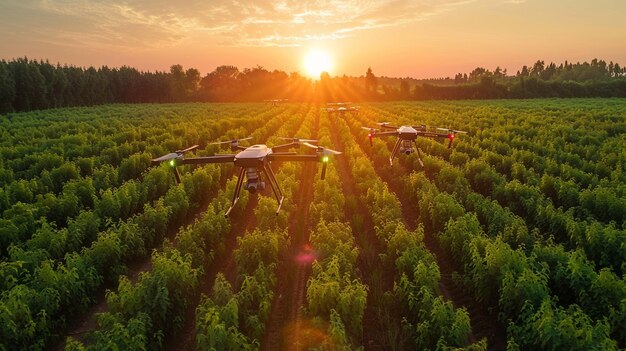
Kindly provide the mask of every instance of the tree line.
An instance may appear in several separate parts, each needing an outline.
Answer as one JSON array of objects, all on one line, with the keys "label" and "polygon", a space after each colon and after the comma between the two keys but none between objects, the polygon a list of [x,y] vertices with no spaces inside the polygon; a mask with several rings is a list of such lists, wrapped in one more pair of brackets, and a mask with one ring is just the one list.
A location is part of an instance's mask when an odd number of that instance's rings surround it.
[{"label": "tree line", "polygon": [[396,78],[376,77],[370,67],[364,76],[357,77],[341,76],[332,77],[326,72],[322,73],[318,82],[294,72],[290,73],[278,70],[271,71],[259,66],[241,70],[235,66],[223,65],[203,76],[196,68],[184,68],[180,65],[172,65],[169,71],[141,71],[131,67],[110,68],[106,66],[85,68],[70,65],[52,64],[47,61],[18,58],[8,61],[0,59],[0,113],[77,106],[87,106],[110,103],[222,102],[259,101],[270,99],[288,99],[292,101],[335,101],[339,100],[362,101],[449,99],[482,99],[560,97],[626,97],[626,69],[618,64],[595,59],[588,63],[563,63],[559,65],[538,61],[531,66],[524,66],[514,75],[508,75],[507,71],[498,67],[493,71],[480,67],[467,74],[458,73],[454,78],[420,80]]}]

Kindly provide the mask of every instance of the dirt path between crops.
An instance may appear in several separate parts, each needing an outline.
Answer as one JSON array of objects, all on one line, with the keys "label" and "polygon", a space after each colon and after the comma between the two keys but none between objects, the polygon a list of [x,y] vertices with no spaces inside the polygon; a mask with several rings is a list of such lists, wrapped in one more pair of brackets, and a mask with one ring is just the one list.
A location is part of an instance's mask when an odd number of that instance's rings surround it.
[{"label": "dirt path between crops", "polygon": [[[277,273],[277,284],[275,288],[270,314],[266,323],[266,330],[260,349],[269,351],[280,350],[300,350],[302,319],[303,321],[302,310],[305,305],[306,293],[306,285],[311,272],[312,254],[310,244],[310,218],[309,207],[313,200],[314,188],[314,179],[318,165],[318,163],[304,162],[300,174],[300,188],[298,189],[296,205],[289,218],[288,231],[291,242],[290,247],[280,261]],[[318,129],[318,121],[316,116],[314,131]]]},{"label": "dirt path between crops", "polygon": [[[483,338],[487,338],[488,350],[506,350],[506,331],[504,327],[497,319],[497,313],[489,313],[485,304],[477,301],[471,293],[454,279],[455,273],[463,271],[459,267],[455,267],[452,260],[441,248],[431,232],[425,231],[424,238],[425,247],[433,254],[439,267],[441,278],[439,284],[440,292],[445,299],[451,301],[456,308],[464,307],[468,311],[471,327],[470,342],[478,341]],[[401,180],[393,178],[392,172],[382,171],[389,168],[387,164],[383,165],[376,164],[374,168],[380,178],[388,184],[389,189],[400,199],[403,218],[405,223],[410,230],[416,230],[418,222],[417,204],[407,206],[410,202],[404,189]],[[364,147],[363,143],[358,144],[364,151],[371,159],[371,152]],[[404,174],[409,175],[409,171],[402,167]]]}]

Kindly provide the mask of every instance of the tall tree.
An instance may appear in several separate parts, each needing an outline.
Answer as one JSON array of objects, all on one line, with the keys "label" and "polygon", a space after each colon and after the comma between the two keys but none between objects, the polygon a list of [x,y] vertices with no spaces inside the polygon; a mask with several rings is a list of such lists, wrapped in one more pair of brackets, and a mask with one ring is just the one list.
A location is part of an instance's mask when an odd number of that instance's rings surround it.
[{"label": "tall tree", "polygon": [[365,82],[366,90],[370,93],[372,94],[376,92],[378,84],[378,80],[376,76],[374,75],[372,70],[369,66],[365,76]]}]

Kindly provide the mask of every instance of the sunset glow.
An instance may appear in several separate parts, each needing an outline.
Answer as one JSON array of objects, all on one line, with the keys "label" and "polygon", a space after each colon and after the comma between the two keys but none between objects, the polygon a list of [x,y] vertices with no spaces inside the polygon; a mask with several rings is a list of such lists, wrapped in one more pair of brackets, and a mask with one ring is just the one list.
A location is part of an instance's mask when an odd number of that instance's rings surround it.
[{"label": "sunset glow", "polygon": [[319,79],[321,73],[326,72],[330,73],[332,66],[332,59],[328,53],[320,49],[313,49],[306,54],[303,64],[307,75],[315,79]]},{"label": "sunset glow", "polygon": [[[170,1],[104,0],[27,1],[0,1],[0,57],[4,59],[23,57],[84,66],[135,67],[142,70],[167,70],[173,64],[197,68],[204,75],[220,65],[233,65],[240,68],[261,66],[271,70],[277,69],[318,78],[321,71],[332,70],[331,75],[363,75],[369,66],[380,76],[425,78],[450,76],[482,66],[491,70],[498,66],[512,73],[540,59],[548,62],[584,62],[596,57],[615,62],[626,62],[623,40],[626,35],[626,26],[622,25],[626,2],[622,0],[575,1],[571,0],[538,1],[534,0],[457,0],[396,2],[388,0],[365,2],[352,0],[287,2],[277,1],[258,2],[217,0],[209,3],[193,0]],[[311,48],[323,48],[304,63]]]}]

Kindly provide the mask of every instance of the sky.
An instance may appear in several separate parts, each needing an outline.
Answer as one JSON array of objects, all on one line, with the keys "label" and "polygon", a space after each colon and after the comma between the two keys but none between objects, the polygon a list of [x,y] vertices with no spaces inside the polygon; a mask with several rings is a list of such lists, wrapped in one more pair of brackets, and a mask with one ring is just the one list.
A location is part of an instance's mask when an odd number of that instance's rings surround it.
[{"label": "sky", "polygon": [[453,76],[458,72],[469,72],[478,66],[493,70],[497,66],[508,69],[509,74],[540,59],[547,62],[586,61],[597,58],[626,65],[626,0],[413,0],[324,0],[316,1],[134,0],[0,0],[0,59],[25,57],[81,66],[129,66],[144,70],[167,70],[174,64],[197,68],[204,75],[220,65],[234,65],[240,68],[262,66],[266,69],[305,73],[303,63],[307,52],[314,50],[326,52],[332,62],[331,75],[363,75],[369,66],[377,76],[428,78]]}]

